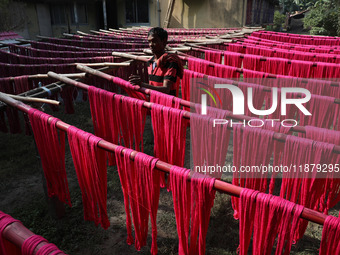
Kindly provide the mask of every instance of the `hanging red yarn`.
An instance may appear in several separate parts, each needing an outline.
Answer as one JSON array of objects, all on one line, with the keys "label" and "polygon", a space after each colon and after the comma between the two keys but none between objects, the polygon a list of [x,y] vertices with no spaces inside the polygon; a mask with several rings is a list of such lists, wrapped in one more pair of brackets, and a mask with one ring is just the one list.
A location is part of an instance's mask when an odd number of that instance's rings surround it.
[{"label": "hanging red yarn", "polygon": [[13,243],[9,241],[3,236],[5,228],[9,225],[15,222],[20,222],[20,221],[13,218],[11,216],[0,211],[0,253],[3,255],[21,255],[21,253],[20,248],[16,247]]},{"label": "hanging red yarn", "polygon": [[97,147],[101,139],[93,135],[72,126],[67,129],[67,131],[69,142],[71,152],[80,187],[82,192],[82,197],[84,209],[84,219],[87,220],[94,221],[96,225],[101,224],[104,229],[108,228],[110,224],[107,214],[107,181],[106,156],[105,152]]},{"label": "hanging red yarn", "polygon": [[127,240],[128,244],[132,244],[133,242],[130,211],[129,208],[131,208],[132,218],[135,231],[135,246],[137,250],[146,245],[148,230],[148,220],[150,214],[152,229],[152,241],[151,254],[157,254],[157,228],[156,221],[160,190],[160,172],[154,169],[157,159],[142,153],[136,153],[133,163],[130,158],[132,150],[128,149],[122,154],[124,147],[119,146],[116,150],[117,166],[124,196],[125,211],[127,216],[126,220],[127,226],[128,238]]},{"label": "hanging red yarn", "polygon": [[[234,127],[233,140],[234,147],[233,156],[233,164],[236,168],[236,170],[233,174],[233,184],[239,186],[257,190],[262,192],[266,192],[268,186],[267,183],[267,174],[255,170],[246,172],[241,170],[241,167],[258,168],[262,166],[268,166],[273,151],[274,139],[273,141],[274,132],[272,131],[261,129],[256,129],[248,127],[243,127],[239,125]],[[235,197],[231,197],[232,204],[234,211],[234,215],[235,219],[238,219],[239,205],[239,199]]]},{"label": "hanging red yarn", "polygon": [[339,247],[340,239],[340,219],[333,216],[328,216],[325,221],[324,224],[322,233],[322,237],[320,246],[319,255],[325,255],[340,254],[340,245]]},{"label": "hanging red yarn", "polygon": [[41,160],[47,185],[48,195],[50,197],[56,196],[62,202],[71,206],[71,202],[68,185],[67,177],[65,167],[65,133],[63,132],[58,133],[56,126],[56,123],[60,120],[35,109],[31,108],[29,111],[29,117],[37,147]]},{"label": "hanging red yarn", "polygon": [[[184,166],[185,145],[186,137],[186,131],[189,121],[183,117],[186,111],[163,106],[161,105],[153,104],[151,111],[151,117],[154,134],[154,155],[161,160],[174,165],[180,166]],[[161,186],[165,188],[165,178],[164,173],[161,173]]]},{"label": "hanging red yarn", "polygon": [[163,93],[159,92],[155,90],[150,90],[150,102],[178,109],[180,109],[180,103],[181,99],[177,97],[173,96]]},{"label": "hanging red yarn", "polygon": [[34,252],[37,247],[40,243],[45,242],[47,243],[47,240],[44,238],[38,235],[32,235],[23,242],[21,249],[22,255],[30,255],[34,254]]},{"label": "hanging red yarn", "polygon": [[[177,229],[179,240],[178,255],[191,254],[198,254],[202,255],[205,254],[205,241],[210,217],[210,213],[215,197],[215,191],[213,188],[215,179],[200,175],[201,174],[194,174],[191,179],[191,183],[189,183],[187,179],[189,178],[190,170],[175,166],[172,166],[170,173],[170,185],[173,198]],[[191,219],[191,225],[190,222],[190,217]],[[189,239],[190,241],[190,247],[189,244]]]}]

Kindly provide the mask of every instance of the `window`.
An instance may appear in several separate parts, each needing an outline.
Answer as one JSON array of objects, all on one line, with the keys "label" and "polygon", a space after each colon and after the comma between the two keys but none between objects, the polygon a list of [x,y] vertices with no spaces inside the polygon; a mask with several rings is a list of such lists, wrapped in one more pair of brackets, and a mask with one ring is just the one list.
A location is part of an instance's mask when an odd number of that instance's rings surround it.
[{"label": "window", "polygon": [[[76,6],[78,19],[78,23],[81,24],[87,24],[88,22],[87,15],[87,11],[86,4],[77,3]],[[75,20],[74,5],[70,5],[71,19],[71,23],[74,24],[77,22]]]},{"label": "window", "polygon": [[130,0],[126,1],[126,23],[149,23],[149,15],[148,8],[149,10],[148,0]]},{"label": "window", "polygon": [[51,5],[51,9],[50,7],[51,13],[51,19],[52,25],[65,25],[66,23],[66,14],[64,5]]}]

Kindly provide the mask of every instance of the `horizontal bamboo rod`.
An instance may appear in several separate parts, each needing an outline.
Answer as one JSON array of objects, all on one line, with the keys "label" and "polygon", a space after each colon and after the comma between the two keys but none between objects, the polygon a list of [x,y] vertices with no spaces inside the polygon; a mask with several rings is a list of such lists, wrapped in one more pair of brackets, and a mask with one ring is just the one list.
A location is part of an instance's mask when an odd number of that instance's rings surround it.
[{"label": "horizontal bamboo rod", "polygon": [[122,62],[118,63],[114,62],[105,62],[101,63],[74,63],[77,64],[75,65],[80,64],[88,66],[101,66],[118,67],[125,67],[130,66],[131,62]]},{"label": "horizontal bamboo rod", "polygon": [[[44,79],[49,78],[47,74],[37,74],[33,75],[28,75],[28,79],[32,80],[35,79]],[[84,78],[86,74],[84,73],[72,73],[70,74],[61,74],[64,76],[71,78]],[[10,79],[14,81],[15,79],[15,77],[11,77]]]},{"label": "horizontal bamboo rod", "polygon": [[[17,247],[21,248],[25,240],[34,235],[36,235],[28,229],[20,222],[12,222],[14,223],[8,225],[3,231],[3,232],[2,236],[12,243]],[[39,243],[35,249],[33,254],[36,254],[40,248],[46,244],[48,243],[44,241],[40,243]]]},{"label": "horizontal bamboo rod", "polygon": [[15,95],[3,93],[4,94],[12,98],[20,101],[33,102],[41,103],[45,103],[53,105],[60,105],[60,102],[55,100],[48,99],[42,98],[28,97]]},{"label": "horizontal bamboo rod", "polygon": [[141,60],[139,61],[147,62],[149,59],[149,57],[136,56],[132,54],[125,53],[119,52],[114,52],[113,50],[112,54],[113,56],[125,58],[136,60]]},{"label": "horizontal bamboo rod", "polygon": [[[214,183],[214,189],[222,193],[225,193],[233,196],[240,197],[241,192],[244,188],[216,179]],[[304,208],[301,215],[301,218],[323,225],[327,215],[321,213],[307,208]],[[31,107],[20,102],[10,98],[4,95],[0,91],[0,100],[11,106],[16,108],[27,113],[31,108]],[[106,141],[102,138],[97,144],[98,147],[107,151],[114,153],[118,146],[112,143]],[[168,173],[170,173],[172,165],[163,161],[159,160],[155,164],[155,169]],[[67,129],[72,126],[60,120],[56,122],[56,127],[62,131],[67,132]],[[134,151],[130,155],[130,160],[134,161],[135,156],[140,152]],[[126,148],[122,150],[122,153],[126,153],[127,150],[131,150]],[[50,120],[52,120],[54,117],[51,116]]]}]

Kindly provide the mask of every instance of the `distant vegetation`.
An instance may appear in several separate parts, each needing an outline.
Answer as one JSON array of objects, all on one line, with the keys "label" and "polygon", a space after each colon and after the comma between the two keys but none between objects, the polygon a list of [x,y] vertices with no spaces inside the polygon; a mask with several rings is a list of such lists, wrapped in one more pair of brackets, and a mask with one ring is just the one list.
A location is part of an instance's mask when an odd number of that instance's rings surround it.
[{"label": "distant vegetation", "polygon": [[340,10],[338,0],[318,0],[306,16],[304,20],[304,27],[310,30],[310,34],[319,35],[326,35],[333,36],[340,35]]},{"label": "distant vegetation", "polygon": [[280,20],[279,14],[293,13],[304,10],[309,9],[304,19],[304,28],[309,30],[310,34],[317,35],[340,36],[340,0],[280,0],[279,3],[280,13],[275,13],[274,18],[274,25],[276,16],[278,23]]}]

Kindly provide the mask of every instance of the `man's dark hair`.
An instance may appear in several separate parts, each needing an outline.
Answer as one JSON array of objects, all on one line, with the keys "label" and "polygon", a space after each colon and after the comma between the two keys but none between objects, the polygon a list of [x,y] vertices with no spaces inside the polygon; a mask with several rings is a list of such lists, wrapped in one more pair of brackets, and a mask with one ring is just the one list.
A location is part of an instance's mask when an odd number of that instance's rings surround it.
[{"label": "man's dark hair", "polygon": [[148,36],[153,35],[157,35],[163,42],[164,40],[167,41],[168,39],[168,35],[167,31],[160,27],[153,27],[155,28],[151,28],[148,33]]}]

